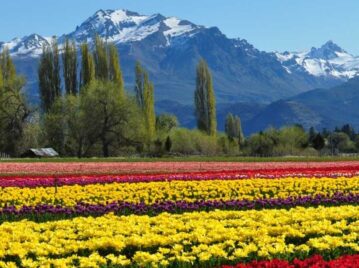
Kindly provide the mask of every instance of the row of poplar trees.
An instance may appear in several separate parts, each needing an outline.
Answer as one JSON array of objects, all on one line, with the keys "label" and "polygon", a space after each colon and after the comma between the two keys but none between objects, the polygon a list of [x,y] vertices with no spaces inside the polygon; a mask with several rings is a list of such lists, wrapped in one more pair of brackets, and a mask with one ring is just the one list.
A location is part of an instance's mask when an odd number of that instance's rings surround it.
[{"label": "row of poplar trees", "polygon": [[50,46],[44,48],[38,69],[40,93],[44,127],[48,145],[54,147],[62,154],[75,155],[79,157],[93,155],[98,151],[105,157],[118,153],[118,148],[128,146],[149,147],[155,138],[156,132],[155,126],[156,122],[154,103],[154,87],[146,70],[137,62],[135,68],[135,98],[126,92],[117,49],[113,44],[109,44],[96,36],[93,49],[86,43],[82,44],[79,52],[73,41],[66,40],[61,53],[55,37]]},{"label": "row of poplar trees", "polygon": [[[86,43],[82,44],[79,52],[74,41],[66,40],[61,53],[55,37],[50,46],[44,48],[39,67],[39,81],[42,111],[44,115],[44,127],[48,145],[54,147],[62,154],[82,156],[93,155],[97,147],[101,147],[102,155],[106,157],[117,153],[112,149],[121,146],[143,146],[149,148],[156,138],[156,118],[154,104],[154,85],[150,80],[147,72],[138,61],[135,66],[135,97],[133,102],[130,95],[125,91],[123,77],[119,61],[118,51],[116,47],[103,41],[100,37],[96,37],[93,48]],[[216,104],[212,76],[207,64],[202,58],[197,65],[196,76],[196,87],[194,97],[197,125],[198,129],[215,138],[217,133]],[[239,118],[228,114],[225,129],[229,140],[237,140],[239,144],[243,137]],[[137,114],[142,116],[138,118]]]}]

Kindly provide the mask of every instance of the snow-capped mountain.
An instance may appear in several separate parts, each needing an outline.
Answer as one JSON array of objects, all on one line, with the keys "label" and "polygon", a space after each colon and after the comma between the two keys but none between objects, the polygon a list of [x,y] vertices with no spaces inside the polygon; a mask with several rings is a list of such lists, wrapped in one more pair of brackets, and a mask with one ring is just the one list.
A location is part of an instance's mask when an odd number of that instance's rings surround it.
[{"label": "snow-capped mountain", "polygon": [[[107,41],[115,44],[124,43],[139,42],[152,35],[157,34],[164,38],[159,46],[169,46],[178,43],[181,39],[193,36],[205,27],[196,25],[188,21],[173,17],[166,17],[160,14],[156,14],[148,16],[125,10],[119,10],[99,10],[79,26],[77,26],[75,31],[64,35],[58,38],[60,48],[65,39],[69,38],[74,40],[79,44],[83,42],[91,42],[96,34]],[[31,56],[36,57],[40,55],[43,47],[51,43],[51,37],[43,37],[37,34],[32,34],[23,38],[16,38],[8,42],[0,42],[0,50],[5,47],[9,48],[12,56]]]},{"label": "snow-capped mountain", "polygon": [[311,48],[310,50],[302,52],[292,52],[276,53],[277,58],[281,62],[288,73],[304,71],[311,75],[318,77],[326,77],[346,80],[359,75],[359,57],[352,55],[331,41],[329,41],[319,48]]},{"label": "snow-capped mountain", "polygon": [[158,33],[162,34],[166,40],[169,46],[173,40],[181,36],[195,34],[200,29],[205,27],[195,25],[190,22],[173,17],[166,17],[160,14],[156,14],[149,16],[141,15],[137,13],[126,10],[100,10],[79,26],[74,32],[69,34],[68,36],[80,42],[87,41],[97,34],[104,38],[110,42],[119,43],[133,42],[140,41],[153,34]]},{"label": "snow-capped mountain", "polygon": [[[351,55],[330,41],[320,48],[300,53],[277,53],[260,51],[244,39],[232,39],[227,37],[216,27],[205,27],[174,17],[167,17],[160,14],[144,15],[135,12],[119,9],[121,10],[100,10],[76,27],[74,31],[58,37],[60,49],[66,38],[74,39],[78,45],[86,41],[91,44],[96,34],[104,39],[115,44],[119,51],[125,81],[128,89],[133,88],[134,75],[133,70],[137,59],[147,68],[156,87],[156,100],[174,99],[183,103],[192,103],[195,84],[195,71],[197,62],[201,57],[206,59],[213,73],[218,103],[243,101],[268,103],[282,98],[286,98],[316,88],[323,87],[327,88],[338,84],[345,80],[358,74],[359,62],[358,58]],[[38,99],[37,66],[43,47],[51,44],[51,37],[43,37],[37,34],[32,34],[22,38],[16,38],[8,42],[0,42],[0,52],[4,47],[8,47],[17,67],[18,72],[24,75],[27,79],[27,90],[32,100]]]},{"label": "snow-capped mountain", "polygon": [[15,38],[9,42],[0,43],[0,50],[2,50],[5,46],[9,49],[12,56],[37,56],[41,55],[43,47],[48,45],[50,44],[49,42],[51,38],[45,38],[37,34],[31,34],[31,35],[23,37],[24,38]]}]

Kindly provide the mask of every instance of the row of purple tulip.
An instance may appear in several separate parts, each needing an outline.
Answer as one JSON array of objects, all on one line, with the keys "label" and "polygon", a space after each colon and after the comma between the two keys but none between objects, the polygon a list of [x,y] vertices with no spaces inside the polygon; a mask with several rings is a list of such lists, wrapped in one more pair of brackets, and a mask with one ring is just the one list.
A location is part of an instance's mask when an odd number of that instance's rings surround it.
[{"label": "row of purple tulip", "polygon": [[40,204],[36,206],[25,206],[18,208],[11,206],[5,207],[0,210],[0,221],[14,220],[26,218],[38,220],[48,220],[52,218],[64,218],[80,216],[97,216],[112,212],[119,215],[127,215],[131,214],[144,215],[154,215],[162,212],[177,213],[196,211],[205,211],[217,209],[228,210],[241,210],[271,208],[289,208],[297,206],[317,206],[321,205],[325,206],[347,204],[359,204],[359,194],[349,194],[337,193],[332,196],[319,195],[313,196],[292,197],[284,198],[275,198],[251,200],[232,200],[226,201],[220,200],[198,201],[192,202],[180,201],[172,202],[174,201],[157,202],[153,204],[137,203],[138,204],[121,201],[105,204],[93,204],[79,203],[73,207],[57,206],[45,204]]}]

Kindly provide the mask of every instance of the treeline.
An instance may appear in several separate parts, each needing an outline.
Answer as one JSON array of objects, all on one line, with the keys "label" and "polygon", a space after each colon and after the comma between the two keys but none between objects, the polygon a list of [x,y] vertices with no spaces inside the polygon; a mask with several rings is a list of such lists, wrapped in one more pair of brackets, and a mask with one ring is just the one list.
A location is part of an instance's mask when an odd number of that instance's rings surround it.
[{"label": "treeline", "polygon": [[177,118],[170,114],[155,115],[155,89],[147,70],[137,61],[134,70],[135,78],[133,91],[126,91],[117,48],[112,44],[106,43],[97,36],[92,45],[85,43],[78,47],[74,41],[67,40],[60,49],[55,37],[50,46],[44,47],[38,70],[40,107],[30,106],[23,92],[25,79],[17,74],[8,49],[4,49],[0,56],[0,152],[15,156],[19,156],[29,148],[52,147],[63,156],[74,156],[78,157],[136,155],[152,156],[173,155],[241,155],[264,156],[303,155],[354,153],[359,152],[359,136],[350,125],[346,125],[331,132],[326,130],[317,133],[312,127],[308,133],[300,126],[292,126],[279,129],[271,128],[246,138],[243,134],[240,118],[236,115],[228,114],[225,121],[225,133],[217,132],[216,103],[212,76],[206,62],[202,59],[198,63],[196,73],[196,87],[194,93],[195,114],[197,119],[197,129],[192,130],[180,127]]},{"label": "treeline", "polygon": [[278,129],[270,128],[265,131],[254,134],[247,139],[244,143],[242,152],[244,155],[259,156],[275,156],[298,155],[310,156],[325,155],[354,154],[359,153],[359,133],[356,133],[353,127],[349,124],[345,124],[341,128],[337,127],[332,131],[325,129],[321,131],[316,131],[312,126],[307,133],[302,126],[298,125]]}]

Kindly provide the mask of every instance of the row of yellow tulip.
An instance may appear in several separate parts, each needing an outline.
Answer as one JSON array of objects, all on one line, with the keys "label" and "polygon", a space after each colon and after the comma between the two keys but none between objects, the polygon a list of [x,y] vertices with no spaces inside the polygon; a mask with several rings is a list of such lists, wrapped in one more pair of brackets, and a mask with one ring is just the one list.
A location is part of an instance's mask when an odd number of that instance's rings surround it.
[{"label": "row of yellow tulip", "polygon": [[60,204],[66,206],[72,206],[79,202],[102,204],[120,200],[133,203],[143,202],[150,205],[156,201],[176,201],[181,200],[185,201],[208,200],[236,200],[243,199],[252,200],[260,198],[282,198],[321,194],[324,195],[332,195],[337,192],[359,194],[359,180],[356,176],[355,178],[300,178],[266,179],[224,180],[192,181],[154,182],[146,183],[123,183],[97,184],[82,186],[77,185],[54,188],[25,188],[9,187],[0,189],[0,207],[12,205],[19,207],[24,205],[29,206],[40,204]]},{"label": "row of yellow tulip", "polygon": [[287,258],[295,256],[305,256],[314,252],[359,252],[359,214],[357,206],[341,206],[337,207],[328,207],[308,208],[298,207],[288,210],[268,210],[195,212],[180,214],[172,214],[164,213],[154,217],[144,216],[117,216],[110,214],[96,218],[92,217],[41,223],[26,221],[0,224],[0,261],[14,259],[22,263],[15,263],[26,267],[64,267],[69,266],[92,267],[116,265],[137,265],[137,267],[166,267],[175,264],[187,264],[191,266],[208,266],[230,261],[239,261],[256,257],[266,259],[277,257]]}]

